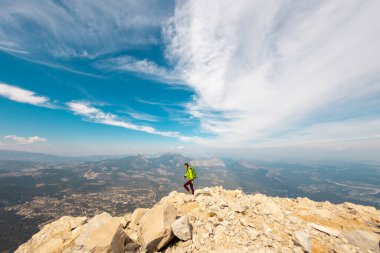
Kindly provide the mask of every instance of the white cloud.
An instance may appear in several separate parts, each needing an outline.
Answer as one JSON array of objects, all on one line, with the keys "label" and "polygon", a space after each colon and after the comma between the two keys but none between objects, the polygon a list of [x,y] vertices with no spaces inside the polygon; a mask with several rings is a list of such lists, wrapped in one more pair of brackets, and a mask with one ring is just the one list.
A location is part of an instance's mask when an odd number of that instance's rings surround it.
[{"label": "white cloud", "polygon": [[11,100],[22,103],[26,103],[38,106],[50,107],[53,106],[49,104],[49,99],[46,97],[36,95],[34,92],[20,88],[18,87],[3,83],[0,83],[0,96],[2,96]]},{"label": "white cloud", "polygon": [[18,144],[24,145],[28,144],[32,144],[38,142],[47,142],[47,140],[48,139],[37,136],[28,137],[24,137],[13,135],[8,135],[3,137],[5,138],[3,139],[7,139],[15,141]]},{"label": "white cloud", "polygon": [[116,115],[110,113],[106,113],[97,108],[93,107],[89,103],[85,102],[72,101],[67,103],[67,105],[71,111],[80,116],[84,117],[84,119],[97,123],[120,127],[133,130],[140,131],[148,133],[162,136],[167,137],[177,138],[183,141],[189,141],[196,140],[198,137],[190,137],[184,136],[179,133],[175,131],[160,131],[150,126],[138,125],[118,119]]},{"label": "white cloud", "polygon": [[[166,53],[168,58],[182,77],[197,93],[194,102],[189,104],[188,111],[201,121],[201,126],[204,131],[218,135],[210,144],[221,146],[243,146],[247,144],[258,144],[269,139],[274,140],[288,131],[297,128],[301,135],[303,128],[312,128],[313,124],[323,123],[324,119],[313,117],[325,110],[329,110],[336,104],[340,104],[341,111],[336,112],[335,116],[348,115],[355,110],[352,100],[367,104],[373,103],[380,96],[380,62],[378,56],[380,52],[380,26],[374,24],[380,23],[380,17],[377,12],[380,7],[380,1],[340,1],[296,2],[225,0],[204,1],[192,0],[188,1],[178,1],[174,16],[165,25],[164,32],[167,43]],[[347,135],[353,138],[361,136],[359,128],[352,128]]]}]

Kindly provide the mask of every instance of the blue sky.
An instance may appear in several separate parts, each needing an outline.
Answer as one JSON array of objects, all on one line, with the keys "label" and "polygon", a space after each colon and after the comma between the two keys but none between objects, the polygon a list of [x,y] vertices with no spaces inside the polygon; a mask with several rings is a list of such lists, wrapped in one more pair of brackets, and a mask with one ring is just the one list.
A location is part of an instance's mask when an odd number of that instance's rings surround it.
[{"label": "blue sky", "polygon": [[180,152],[196,155],[223,155],[249,158],[274,157],[347,158],[377,160],[380,147],[380,33],[378,10],[380,6],[379,1],[265,1],[231,1],[227,0],[193,1],[84,1],[64,0],[14,1],[6,0],[0,2],[0,148],[70,155]]}]

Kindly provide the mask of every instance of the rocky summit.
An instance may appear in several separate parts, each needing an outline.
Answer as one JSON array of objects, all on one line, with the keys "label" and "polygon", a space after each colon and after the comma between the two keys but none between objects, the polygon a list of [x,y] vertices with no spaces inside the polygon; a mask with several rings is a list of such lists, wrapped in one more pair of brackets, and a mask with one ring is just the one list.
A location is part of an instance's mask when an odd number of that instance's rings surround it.
[{"label": "rocky summit", "polygon": [[28,241],[19,247],[16,252],[54,253],[107,252],[154,252],[158,251],[170,253],[199,252],[253,252],[262,253],[283,252],[287,253],[316,252],[333,252],[338,253],[361,252],[379,252],[380,230],[380,211],[372,207],[346,203],[335,205],[328,202],[315,202],[305,198],[292,199],[288,198],[269,197],[261,194],[247,195],[240,190],[226,190],[221,187],[198,189],[195,196],[174,192],[163,198],[150,209],[139,208],[123,217],[113,217],[107,213],[102,213],[91,218],[65,216],[45,226]]}]

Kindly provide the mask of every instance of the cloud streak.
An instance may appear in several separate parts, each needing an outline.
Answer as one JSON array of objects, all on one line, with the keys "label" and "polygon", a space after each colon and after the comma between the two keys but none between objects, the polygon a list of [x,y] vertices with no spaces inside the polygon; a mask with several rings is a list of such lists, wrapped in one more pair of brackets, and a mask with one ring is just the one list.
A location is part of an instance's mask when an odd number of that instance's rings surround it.
[{"label": "cloud streak", "polygon": [[124,128],[148,133],[158,135],[165,137],[177,138],[183,141],[193,141],[198,139],[198,137],[190,137],[181,135],[179,132],[173,131],[160,131],[150,126],[138,125],[125,121],[117,119],[119,118],[114,114],[110,113],[106,113],[99,109],[94,107],[86,102],[72,101],[67,103],[69,109],[76,114],[81,116],[85,119],[92,122],[108,125],[120,127]]},{"label": "cloud streak", "polygon": [[95,65],[97,65],[100,68],[109,70],[113,70],[130,72],[143,77],[146,78],[162,82],[168,84],[179,84],[184,82],[180,79],[177,73],[169,69],[158,65],[154,62],[146,59],[138,59],[134,57],[128,56],[119,56],[121,57],[112,58]]},{"label": "cloud streak", "polygon": [[52,106],[49,102],[49,98],[42,96],[36,95],[34,92],[4,83],[0,83],[0,96],[2,96],[9,99],[17,102],[30,104],[38,106],[47,107],[52,107]]},{"label": "cloud streak", "polygon": [[[283,138],[290,131],[302,134],[302,130],[323,123],[325,119],[314,117],[324,110],[330,110],[336,104],[340,104],[341,111],[336,112],[332,117],[337,119],[340,115],[347,115],[356,110],[350,102],[360,100],[365,104],[373,103],[380,95],[380,62],[378,58],[380,51],[379,37],[380,27],[375,24],[380,22],[379,16],[376,11],[380,6],[378,1],[323,1],[317,2],[239,1],[222,0],[204,1],[191,0],[189,1],[178,1],[174,16],[167,22],[163,29],[167,43],[166,56],[189,86],[195,89],[196,95],[194,102],[189,104],[188,111],[194,117],[200,119],[202,130],[219,136],[209,143],[225,146],[243,146],[247,144],[258,144],[269,139]],[[350,134],[353,138],[360,135],[356,127]]]},{"label": "cloud streak", "polygon": [[48,141],[46,140],[48,139],[37,136],[25,137],[13,135],[6,135],[8,136],[4,136],[4,139],[12,140],[16,142],[17,144],[24,145],[32,144],[37,142],[41,142],[44,143]]}]

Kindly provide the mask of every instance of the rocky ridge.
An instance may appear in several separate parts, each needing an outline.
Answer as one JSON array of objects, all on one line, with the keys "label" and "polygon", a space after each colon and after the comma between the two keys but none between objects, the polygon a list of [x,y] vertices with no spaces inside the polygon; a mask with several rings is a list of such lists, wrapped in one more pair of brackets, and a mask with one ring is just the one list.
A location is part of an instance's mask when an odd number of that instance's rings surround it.
[{"label": "rocky ridge", "polygon": [[261,194],[247,195],[240,190],[225,190],[221,186],[197,190],[195,196],[173,191],[150,209],[139,208],[123,217],[113,217],[106,212],[90,218],[64,216],[58,220],[46,225],[27,242],[20,246],[16,251],[17,253],[36,252],[56,252],[73,253],[96,252],[151,252],[160,251],[169,253],[202,252],[251,252],[262,253],[283,252],[288,253],[315,252],[333,252],[337,253],[362,252],[379,252],[380,230],[380,211],[372,207],[346,203],[335,205],[328,202],[315,202],[305,198],[292,199],[288,198],[269,197]]}]

